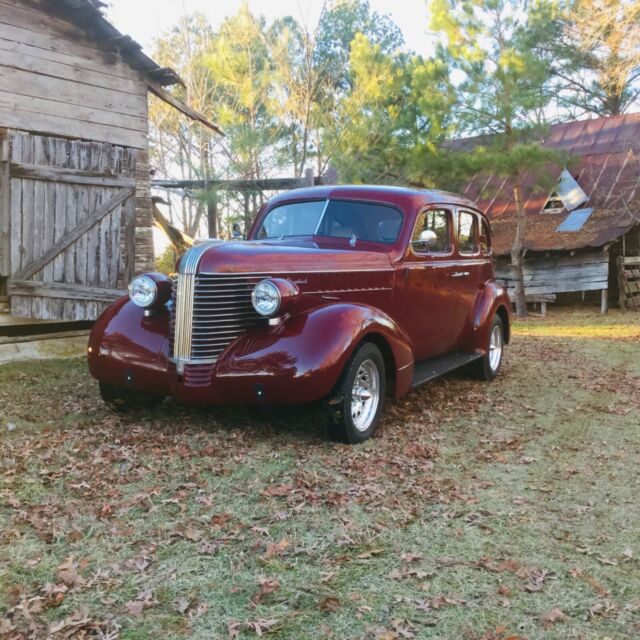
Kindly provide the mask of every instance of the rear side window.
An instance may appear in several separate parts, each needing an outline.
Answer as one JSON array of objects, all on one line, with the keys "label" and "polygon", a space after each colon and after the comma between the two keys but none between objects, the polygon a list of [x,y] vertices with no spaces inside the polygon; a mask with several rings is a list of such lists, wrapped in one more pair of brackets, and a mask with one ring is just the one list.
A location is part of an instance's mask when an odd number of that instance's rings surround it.
[{"label": "rear side window", "polygon": [[487,255],[491,254],[491,237],[489,225],[488,221],[481,217],[480,236],[480,249],[483,254]]},{"label": "rear side window", "polygon": [[[411,243],[414,252],[419,254],[446,253],[450,251],[451,247],[451,231],[450,212],[446,210],[428,210],[419,215],[412,237]],[[428,241],[424,239],[423,231],[429,231],[433,232]]]},{"label": "rear side window", "polygon": [[478,242],[478,232],[477,217],[470,212],[460,211],[458,225],[458,249],[461,254],[472,254],[477,253],[479,249]]}]

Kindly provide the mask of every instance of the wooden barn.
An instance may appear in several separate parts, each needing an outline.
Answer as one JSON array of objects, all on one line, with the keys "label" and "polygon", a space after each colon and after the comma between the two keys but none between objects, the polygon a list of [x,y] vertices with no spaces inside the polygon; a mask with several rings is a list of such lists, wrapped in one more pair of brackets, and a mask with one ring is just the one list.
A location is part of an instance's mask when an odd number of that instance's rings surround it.
[{"label": "wooden barn", "polygon": [[[523,198],[526,216],[524,275],[528,300],[542,301],[586,299],[601,304],[604,313],[610,299],[623,306],[640,308],[640,113],[566,123],[551,126],[543,141],[544,146],[568,152],[572,159],[569,168],[555,167],[550,170],[557,185],[553,191],[541,188],[536,176],[526,175],[523,181]],[[495,175],[475,176],[464,189],[464,195],[476,201],[487,212],[492,226],[498,275],[512,289],[515,275],[510,265],[510,252],[516,228],[516,209],[511,181]],[[452,146],[458,150],[475,146],[481,138],[459,140]]]},{"label": "wooden barn", "polygon": [[0,295],[13,316],[70,321],[95,319],[105,305],[121,294],[135,272],[154,268],[148,139],[148,96],[149,90],[189,116],[216,130],[215,126],[168,93],[164,88],[182,81],[171,69],[162,68],[142,52],[141,47],[105,20],[99,0],[0,0]]}]

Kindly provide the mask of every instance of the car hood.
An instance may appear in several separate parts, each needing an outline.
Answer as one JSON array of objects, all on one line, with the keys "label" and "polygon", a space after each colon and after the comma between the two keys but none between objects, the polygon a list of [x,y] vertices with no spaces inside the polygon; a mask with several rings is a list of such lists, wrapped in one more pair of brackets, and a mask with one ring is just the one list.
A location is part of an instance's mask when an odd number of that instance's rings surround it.
[{"label": "car hood", "polygon": [[212,243],[203,254],[199,262],[198,271],[205,273],[261,273],[277,275],[290,273],[313,272],[323,273],[330,272],[354,272],[384,270],[389,270],[392,264],[387,253],[358,250],[322,249],[310,243],[274,244],[257,241],[225,242]]}]

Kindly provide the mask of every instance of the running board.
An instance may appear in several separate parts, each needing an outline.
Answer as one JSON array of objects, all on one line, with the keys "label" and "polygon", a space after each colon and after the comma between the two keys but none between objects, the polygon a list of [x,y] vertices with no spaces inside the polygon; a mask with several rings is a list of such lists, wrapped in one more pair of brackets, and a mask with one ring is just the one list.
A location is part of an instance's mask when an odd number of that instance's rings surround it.
[{"label": "running board", "polygon": [[454,352],[415,363],[412,381],[412,387],[416,387],[430,380],[437,378],[483,357],[482,354],[463,352]]}]

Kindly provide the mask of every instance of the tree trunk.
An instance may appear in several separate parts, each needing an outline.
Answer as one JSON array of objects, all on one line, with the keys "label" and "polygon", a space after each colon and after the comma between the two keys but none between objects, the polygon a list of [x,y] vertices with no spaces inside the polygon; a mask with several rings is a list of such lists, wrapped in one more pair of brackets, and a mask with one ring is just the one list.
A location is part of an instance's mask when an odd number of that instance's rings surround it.
[{"label": "tree trunk", "polygon": [[523,318],[527,316],[526,295],[524,283],[523,266],[524,253],[523,246],[526,222],[525,213],[523,208],[521,187],[518,179],[514,191],[514,195],[516,207],[516,228],[514,240],[511,250],[511,261],[516,274],[515,289],[516,314],[518,318]]}]

